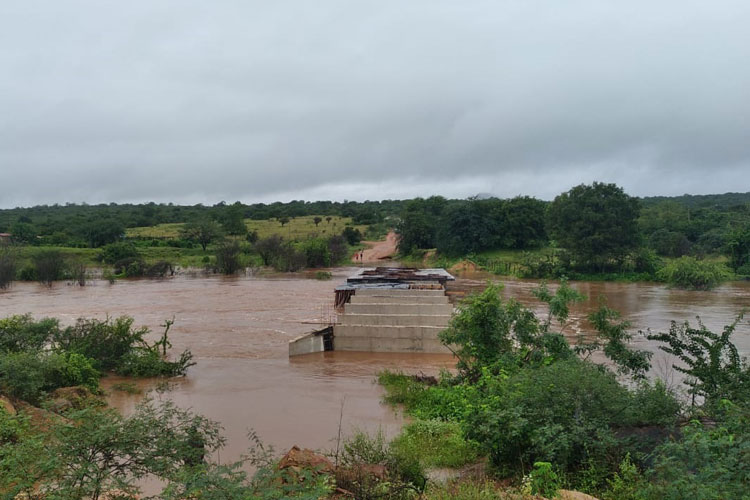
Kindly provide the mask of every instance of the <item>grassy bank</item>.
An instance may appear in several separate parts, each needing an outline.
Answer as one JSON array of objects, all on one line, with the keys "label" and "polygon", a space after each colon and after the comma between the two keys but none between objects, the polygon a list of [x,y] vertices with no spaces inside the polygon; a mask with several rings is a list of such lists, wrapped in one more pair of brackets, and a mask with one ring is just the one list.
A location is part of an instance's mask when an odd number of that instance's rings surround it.
[{"label": "grassy bank", "polygon": [[[277,218],[260,220],[252,219],[244,219],[244,223],[249,233],[256,231],[259,238],[266,238],[273,235],[279,235],[288,239],[304,239],[315,236],[321,236],[335,234],[340,234],[344,227],[351,226],[363,233],[367,232],[368,225],[354,225],[351,217],[330,216],[301,216],[292,218],[283,225]],[[127,228],[126,233],[126,238],[141,239],[176,239],[180,237],[180,232],[185,223],[167,223],[152,226]],[[316,225],[315,221],[316,217],[322,220]]]}]

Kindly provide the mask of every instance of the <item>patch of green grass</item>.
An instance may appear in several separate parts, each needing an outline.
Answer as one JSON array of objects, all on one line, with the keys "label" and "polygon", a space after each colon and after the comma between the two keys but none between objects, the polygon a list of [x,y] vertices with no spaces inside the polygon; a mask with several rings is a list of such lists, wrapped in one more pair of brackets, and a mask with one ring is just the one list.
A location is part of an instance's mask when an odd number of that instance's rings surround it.
[{"label": "patch of green grass", "polygon": [[152,238],[156,239],[171,238],[178,238],[180,230],[184,225],[184,223],[165,223],[154,226],[136,227],[126,229],[126,238],[138,238],[145,239]]},{"label": "patch of green grass", "polygon": [[21,246],[19,249],[19,266],[20,268],[30,263],[33,256],[42,251],[59,251],[67,261],[79,261],[91,266],[98,266],[101,264],[95,259],[100,250],[89,248],[78,248],[51,246],[44,246],[40,247],[30,246]]},{"label": "patch of green grass", "polygon": [[[314,222],[315,216],[302,216],[291,218],[283,227],[277,218],[258,220],[245,218],[244,222],[249,232],[257,231],[259,238],[265,238],[275,234],[280,235],[286,239],[297,240],[305,239],[316,236],[324,237],[339,234],[347,225],[351,225],[364,234],[368,226],[364,225],[353,225],[350,217],[331,216],[331,220],[327,221],[325,216],[320,216],[323,220],[316,226]],[[184,223],[166,223],[154,226],[127,228],[126,233],[126,238],[178,239]]]},{"label": "patch of green grass", "polygon": [[431,482],[422,497],[425,500],[518,500],[535,499],[540,497],[524,494],[514,488],[502,487],[490,480],[462,480],[457,482]]},{"label": "patch of green grass", "polygon": [[352,218],[346,217],[331,216],[330,222],[326,221],[326,217],[322,217],[323,220],[316,226],[314,222],[314,216],[303,216],[290,219],[283,227],[277,218],[261,220],[245,219],[245,224],[249,232],[257,231],[259,238],[264,238],[277,234],[288,240],[303,240],[312,237],[325,237],[340,234],[347,225],[351,225],[364,234],[367,227],[366,225],[352,225]]},{"label": "patch of green grass", "polygon": [[392,441],[391,446],[396,452],[415,457],[425,467],[440,467],[457,468],[475,462],[479,459],[479,447],[478,443],[465,439],[458,423],[435,420],[418,420],[405,426],[402,430],[401,434]]}]

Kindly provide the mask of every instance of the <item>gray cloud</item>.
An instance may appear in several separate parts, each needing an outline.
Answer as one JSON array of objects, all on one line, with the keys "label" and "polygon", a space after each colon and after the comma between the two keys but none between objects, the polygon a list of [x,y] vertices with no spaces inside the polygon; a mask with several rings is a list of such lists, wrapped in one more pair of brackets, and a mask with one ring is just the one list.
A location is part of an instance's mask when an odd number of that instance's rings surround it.
[{"label": "gray cloud", "polygon": [[0,5],[0,206],[77,201],[272,201],[278,199],[374,199],[439,194],[461,197],[485,191],[508,197],[522,193],[548,198],[580,182],[613,181],[637,195],[747,191],[750,151],[750,5],[743,1],[602,2],[591,0],[561,2],[533,0],[456,2],[435,0],[356,2],[344,0],[254,2],[167,0],[155,2],[17,0]]}]

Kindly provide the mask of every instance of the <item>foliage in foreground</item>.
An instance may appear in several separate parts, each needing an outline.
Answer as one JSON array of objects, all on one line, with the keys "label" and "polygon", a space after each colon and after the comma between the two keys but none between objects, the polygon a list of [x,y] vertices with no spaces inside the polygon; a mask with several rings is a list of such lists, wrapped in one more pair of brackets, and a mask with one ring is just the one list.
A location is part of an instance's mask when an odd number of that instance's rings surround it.
[{"label": "foliage in foreground", "polygon": [[[308,472],[306,478],[286,475],[276,469],[272,454],[256,439],[248,455],[236,463],[222,465],[211,460],[211,454],[224,445],[218,424],[168,402],[156,403],[147,400],[126,418],[113,409],[90,408],[66,413],[64,419],[52,419],[48,429],[43,430],[31,424],[25,415],[11,416],[0,409],[0,491],[6,499],[19,494],[38,495],[55,499],[89,498],[95,500],[114,490],[126,495],[140,494],[139,481],[145,478],[160,478],[166,485],[157,498],[168,499],[187,498],[226,499],[319,498],[330,491],[330,481]],[[255,476],[250,476],[243,470],[246,463],[258,468]]]},{"label": "foliage in foreground", "polygon": [[[467,444],[474,442],[502,477],[526,475],[529,488],[535,473],[558,479],[559,486],[575,487],[610,500],[646,500],[688,498],[713,499],[746,498],[748,472],[742,460],[749,458],[748,392],[750,371],[731,340],[741,316],[717,335],[699,322],[699,328],[674,324],[670,332],[648,335],[681,361],[675,368],[685,373],[693,405],[687,409],[662,382],[649,382],[644,376],[650,367],[649,354],[629,348],[629,324],[604,305],[589,318],[600,334],[596,342],[569,347],[566,342],[554,343],[553,318],[564,328],[569,306],[576,298],[563,282],[554,295],[544,285],[534,294],[549,306],[546,322],[518,303],[501,301],[497,286],[467,299],[442,337],[458,355],[458,376],[443,375],[437,384],[429,385],[418,379],[395,373],[383,372],[378,380],[386,387],[388,403],[402,404],[417,423],[437,420],[460,429],[458,436]],[[590,353],[599,349],[611,362],[608,366],[592,363]],[[711,420],[696,420],[686,428],[678,425],[690,415]],[[622,381],[623,375],[632,378],[626,385]]]}]

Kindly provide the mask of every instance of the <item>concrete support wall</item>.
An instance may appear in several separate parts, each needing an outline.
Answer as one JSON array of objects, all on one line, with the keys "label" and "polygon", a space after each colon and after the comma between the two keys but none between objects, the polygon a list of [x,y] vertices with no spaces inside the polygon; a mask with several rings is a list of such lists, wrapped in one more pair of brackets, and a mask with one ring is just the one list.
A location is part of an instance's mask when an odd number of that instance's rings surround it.
[{"label": "concrete support wall", "polygon": [[406,352],[451,353],[438,339],[439,332],[446,328],[452,316],[453,308],[443,290],[379,289],[359,289],[339,317],[339,322],[334,328],[334,350],[341,350],[379,352]]},{"label": "concrete support wall", "polygon": [[324,351],[324,339],[322,335],[318,335],[314,332],[301,336],[289,342],[289,357],[294,356]]}]

